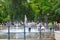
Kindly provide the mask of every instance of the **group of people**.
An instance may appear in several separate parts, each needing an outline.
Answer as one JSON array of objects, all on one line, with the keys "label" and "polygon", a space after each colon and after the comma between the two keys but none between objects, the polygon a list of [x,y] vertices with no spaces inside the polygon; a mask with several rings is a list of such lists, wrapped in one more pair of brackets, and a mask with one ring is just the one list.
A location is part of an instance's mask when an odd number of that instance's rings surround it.
[{"label": "group of people", "polygon": [[[46,24],[43,22],[35,22],[31,21],[33,22],[30,21],[28,22],[27,22],[25,26],[27,27],[29,32],[30,32],[32,28],[37,29],[38,33],[39,32],[42,30],[44,30],[45,31],[46,27],[45,29]],[[6,25],[8,28],[9,26],[12,27],[11,25],[13,25],[13,27],[24,27],[21,25],[24,25],[24,22],[20,22],[16,21],[18,22],[7,22]]]},{"label": "group of people", "polygon": [[37,29],[38,32],[43,31],[45,31],[46,27],[46,24],[43,22],[36,22],[38,23],[31,21],[33,22],[28,22],[27,25],[29,33],[30,32],[32,28]]}]

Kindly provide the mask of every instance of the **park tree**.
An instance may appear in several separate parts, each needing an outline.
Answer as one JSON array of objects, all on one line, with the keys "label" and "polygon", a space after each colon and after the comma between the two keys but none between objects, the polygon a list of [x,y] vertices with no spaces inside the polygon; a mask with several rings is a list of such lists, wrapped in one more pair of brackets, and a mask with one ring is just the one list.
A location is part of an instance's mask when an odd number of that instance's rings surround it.
[{"label": "park tree", "polygon": [[27,15],[27,19],[30,20],[35,20],[33,19],[34,17],[33,11],[30,5],[27,1],[28,0],[11,0],[12,2],[10,6],[11,11],[12,9],[11,14],[11,19],[13,20],[17,20],[15,19],[24,21],[24,15]]},{"label": "park tree", "polygon": [[9,5],[8,0],[0,0],[0,22],[5,22],[9,20],[10,18],[8,14],[9,14]]},{"label": "park tree", "polygon": [[[60,4],[59,0],[29,0],[31,1],[31,5],[30,5],[35,13],[34,12],[35,17],[35,21],[38,17],[39,16],[41,18],[43,18],[44,21],[45,16],[47,18],[48,17],[48,20],[51,21],[57,21],[57,17],[59,21],[58,14],[59,16],[59,14],[55,12],[55,11],[59,9],[60,6],[58,5]],[[49,14],[50,15],[48,15],[48,14]],[[56,16],[56,14],[57,14],[57,15]],[[41,20],[42,20],[43,19],[41,19]]]},{"label": "park tree", "polygon": [[[0,22],[4,21],[13,20],[23,20],[24,22],[24,15],[27,15],[27,19],[30,20],[38,21],[38,19],[41,20],[46,21],[44,20],[48,18],[49,21],[60,21],[59,16],[60,18],[60,11],[59,13],[60,9],[60,1],[59,3],[60,0],[0,0]],[[48,14],[49,14],[49,15],[48,16]]]}]

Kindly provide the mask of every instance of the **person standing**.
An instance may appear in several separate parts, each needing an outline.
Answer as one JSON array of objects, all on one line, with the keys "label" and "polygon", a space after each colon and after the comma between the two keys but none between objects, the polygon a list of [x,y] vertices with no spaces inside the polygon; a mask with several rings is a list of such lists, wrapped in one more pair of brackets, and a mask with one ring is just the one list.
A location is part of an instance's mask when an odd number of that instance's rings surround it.
[{"label": "person standing", "polygon": [[28,31],[31,32],[31,22],[28,22]]},{"label": "person standing", "polygon": [[39,33],[41,30],[41,23],[38,22],[37,25],[37,29]]},{"label": "person standing", "polygon": [[43,22],[41,24],[41,31],[44,32],[45,32],[45,28],[46,29]]},{"label": "person standing", "polygon": [[9,20],[6,24],[6,27],[10,27],[11,24]]},{"label": "person standing", "polygon": [[11,24],[9,20],[6,24],[6,25],[8,28],[8,39],[10,39],[10,26]]}]

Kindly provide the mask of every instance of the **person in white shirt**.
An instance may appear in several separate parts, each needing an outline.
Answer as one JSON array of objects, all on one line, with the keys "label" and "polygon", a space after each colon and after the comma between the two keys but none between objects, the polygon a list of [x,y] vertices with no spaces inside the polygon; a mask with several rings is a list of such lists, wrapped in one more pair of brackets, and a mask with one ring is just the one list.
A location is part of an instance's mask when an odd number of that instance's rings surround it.
[{"label": "person in white shirt", "polygon": [[30,33],[31,29],[31,22],[28,22],[28,30]]},{"label": "person in white shirt", "polygon": [[45,32],[46,27],[45,29],[44,24],[43,22],[41,25],[41,31],[44,32]]},{"label": "person in white shirt", "polygon": [[14,25],[15,28],[18,28],[18,24],[19,26],[18,22],[15,22]]},{"label": "person in white shirt", "polygon": [[43,23],[41,22],[40,24],[38,21],[37,26],[37,28],[38,32],[43,31],[45,31],[45,28]]},{"label": "person in white shirt", "polygon": [[32,28],[33,26],[34,28],[35,22],[32,21],[31,24]]}]

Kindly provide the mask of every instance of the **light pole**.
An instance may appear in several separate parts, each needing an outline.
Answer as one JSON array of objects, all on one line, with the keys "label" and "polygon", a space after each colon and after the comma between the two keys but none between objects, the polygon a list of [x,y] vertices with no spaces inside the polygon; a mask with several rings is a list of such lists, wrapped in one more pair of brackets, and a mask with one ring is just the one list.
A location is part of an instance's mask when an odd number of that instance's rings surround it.
[{"label": "light pole", "polygon": [[7,24],[8,30],[8,40],[10,40],[10,22],[8,20]]},{"label": "light pole", "polygon": [[25,29],[25,25],[24,23],[24,40],[26,40],[26,35],[25,37],[26,34]]}]

